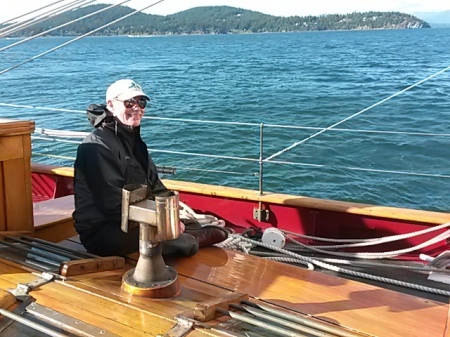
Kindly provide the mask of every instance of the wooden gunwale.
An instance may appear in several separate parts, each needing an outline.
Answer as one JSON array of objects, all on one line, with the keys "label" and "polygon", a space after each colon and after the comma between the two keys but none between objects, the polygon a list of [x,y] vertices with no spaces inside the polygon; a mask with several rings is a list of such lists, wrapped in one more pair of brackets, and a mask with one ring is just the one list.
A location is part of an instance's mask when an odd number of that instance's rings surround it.
[{"label": "wooden gunwale", "polygon": [[[315,198],[267,192],[260,196],[258,191],[198,183],[164,179],[163,181],[167,188],[181,192],[195,194],[217,197],[236,199],[295,207],[311,208],[313,209],[333,211],[357,215],[375,217],[379,217],[387,219],[418,222],[432,225],[450,222],[450,214],[448,213],[381,206]],[[73,168],[67,167],[54,167],[36,163],[32,163],[32,172],[68,177],[73,179]]]}]

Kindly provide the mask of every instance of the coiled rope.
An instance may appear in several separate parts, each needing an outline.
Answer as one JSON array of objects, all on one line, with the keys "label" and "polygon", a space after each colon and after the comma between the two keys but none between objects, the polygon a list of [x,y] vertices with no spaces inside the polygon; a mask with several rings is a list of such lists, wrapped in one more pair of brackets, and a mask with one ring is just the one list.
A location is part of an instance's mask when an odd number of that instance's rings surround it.
[{"label": "coiled rope", "polygon": [[179,203],[180,207],[180,220],[185,221],[194,221],[203,226],[209,225],[213,225],[221,227],[225,227],[225,221],[218,218],[212,215],[203,214],[199,214],[197,213],[185,203],[180,201]]}]

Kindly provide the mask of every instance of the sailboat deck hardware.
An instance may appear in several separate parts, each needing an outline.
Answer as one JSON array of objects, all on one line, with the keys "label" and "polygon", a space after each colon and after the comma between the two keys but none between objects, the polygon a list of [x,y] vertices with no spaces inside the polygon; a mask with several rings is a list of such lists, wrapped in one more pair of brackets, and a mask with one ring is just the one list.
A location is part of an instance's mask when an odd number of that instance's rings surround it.
[{"label": "sailboat deck hardware", "polygon": [[158,335],[157,337],[181,337],[185,336],[193,329],[197,326],[198,327],[209,329],[211,327],[210,326],[206,324],[190,318],[182,316],[177,316],[174,318],[178,321],[177,322],[168,332],[162,335]]},{"label": "sailboat deck hardware", "polygon": [[64,314],[47,307],[34,302],[29,305],[26,309],[27,313],[28,313],[36,317],[39,321],[48,323],[52,326],[74,334],[78,336],[91,337],[97,336],[108,337],[118,337],[118,335],[104,330],[95,326],[79,320],[73,317]]},{"label": "sailboat deck hardware", "polygon": [[17,300],[22,301],[23,301],[29,297],[29,292],[34,289],[41,286],[51,282],[58,276],[52,273],[44,272],[42,272],[40,277],[30,282],[26,283],[20,283],[13,289],[8,289],[8,290]]}]

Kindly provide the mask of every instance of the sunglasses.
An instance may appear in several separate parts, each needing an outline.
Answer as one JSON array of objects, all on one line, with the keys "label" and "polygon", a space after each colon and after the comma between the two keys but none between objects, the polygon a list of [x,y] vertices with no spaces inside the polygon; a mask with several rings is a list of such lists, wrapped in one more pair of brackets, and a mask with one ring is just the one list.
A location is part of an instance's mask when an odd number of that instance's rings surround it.
[{"label": "sunglasses", "polygon": [[145,108],[147,104],[147,100],[144,98],[140,98],[136,99],[134,98],[130,98],[132,99],[124,100],[120,100],[116,99],[116,100],[124,103],[124,105],[127,109],[131,108],[135,105],[137,104],[141,109],[143,109]]}]

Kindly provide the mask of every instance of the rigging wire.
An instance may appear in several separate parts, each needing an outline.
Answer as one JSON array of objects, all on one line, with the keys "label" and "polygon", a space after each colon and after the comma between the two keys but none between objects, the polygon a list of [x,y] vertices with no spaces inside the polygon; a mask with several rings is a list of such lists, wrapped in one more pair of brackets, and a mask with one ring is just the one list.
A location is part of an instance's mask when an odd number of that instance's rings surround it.
[{"label": "rigging wire", "polygon": [[[203,168],[188,167],[184,166],[182,167],[173,166],[176,170],[193,171],[205,172],[216,173],[224,173],[245,176],[257,177],[259,173],[246,173],[233,171],[221,170],[201,169]],[[74,157],[59,155],[55,155],[40,153],[33,152],[33,156],[35,156],[53,158],[66,160],[75,161],[76,158]]]},{"label": "rigging wire", "polygon": [[301,166],[319,168],[332,169],[338,169],[356,171],[360,171],[378,173],[385,173],[401,175],[417,176],[426,177],[446,178],[450,178],[450,175],[431,174],[427,173],[419,173],[403,171],[390,170],[374,169],[363,168],[344,166],[338,166],[318,164],[304,163],[300,163],[285,161],[270,161],[267,163],[281,164],[294,165]]},{"label": "rigging wire", "polygon": [[[44,9],[55,5],[66,0],[59,0],[50,4],[39,8],[26,13],[13,18],[7,20],[2,22],[0,22],[0,26],[19,19],[23,17],[25,17],[36,12]],[[3,30],[1,29],[0,29],[1,32]]]},{"label": "rigging wire", "polygon": [[[260,123],[240,122],[217,121],[180,118],[176,118],[152,116],[143,116],[143,119],[153,120],[183,122],[190,123],[208,124],[229,125],[257,127],[260,128]],[[416,132],[398,131],[378,130],[356,129],[348,129],[334,128],[328,131],[342,132],[363,133],[391,134],[396,135],[425,136],[450,137],[450,133],[436,133]],[[4,107],[34,109],[48,111],[65,112],[85,114],[85,110],[77,110],[62,108],[54,108],[26,105],[22,105],[7,103],[0,103],[0,107]],[[323,130],[326,128],[292,125],[268,124],[264,124],[264,127],[284,128],[308,130]],[[62,132],[78,132],[76,131],[61,131]],[[273,163],[277,161],[269,161]]]},{"label": "rigging wire", "polygon": [[160,3],[165,0],[159,0],[150,5],[144,7],[138,10],[136,10],[126,15],[119,18],[99,27],[84,34],[64,43],[57,46],[35,56],[29,59],[19,63],[15,65],[0,71],[0,75],[1,75],[22,65],[28,63],[46,55],[63,47],[79,40],[87,36],[94,34],[94,33],[103,29],[113,24],[121,21],[137,13],[139,13]]},{"label": "rigging wire", "polygon": [[[330,131],[349,132],[366,133],[393,134],[394,135],[403,135],[426,136],[441,136],[446,137],[450,136],[450,133],[436,133],[416,132],[398,131],[376,130],[358,129],[338,128],[334,128],[329,130]],[[264,123],[264,127],[271,127],[278,128],[293,129],[316,130],[323,130],[326,128],[320,127],[311,127],[291,125],[266,124]],[[0,105],[1,107],[1,102]]]},{"label": "rigging wire", "polygon": [[[440,178],[450,178],[450,175],[442,174],[437,174],[391,170],[385,170],[369,168],[316,164],[301,162],[296,162],[272,160],[267,163],[286,165],[292,165],[325,169],[357,171],[376,173],[383,173],[399,175]],[[259,124],[252,123],[232,122],[227,122],[204,120],[185,119],[177,118],[162,117],[144,116],[144,119],[161,120],[171,120],[185,122],[218,124],[248,126],[259,126]],[[160,153],[168,153],[172,154],[225,159],[251,161],[255,162],[260,160],[259,159],[228,156],[223,156],[177,151],[151,149],[151,152]],[[84,138],[88,132],[67,131],[36,128],[35,133],[40,133],[45,136],[54,137],[58,137]],[[376,130],[341,129],[337,128],[330,131],[379,133],[394,134],[400,134],[426,136],[435,136],[446,137],[450,136],[449,134],[426,133],[406,132],[400,132]],[[39,109],[53,111],[59,111],[75,113],[84,113],[84,111],[58,108],[49,108],[12,104],[0,103],[0,106],[5,106],[19,108]],[[266,126],[295,128],[302,129],[311,127],[280,125],[264,125]],[[49,140],[55,141],[56,140],[43,137],[33,136],[34,139]],[[190,168],[190,170],[202,170],[204,169]],[[69,143],[77,143],[73,141]]]},{"label": "rigging wire", "polygon": [[205,157],[223,159],[231,159],[244,161],[259,162],[259,159],[242,157],[226,156],[216,155],[206,154],[202,154],[190,152],[176,151],[169,150],[165,150],[149,149],[150,152],[157,153],[164,153],[177,154],[193,156]]},{"label": "rigging wire", "polygon": [[325,132],[332,129],[337,126],[377,106],[382,104],[395,97],[402,94],[423,83],[449,70],[450,66],[449,66],[427,77],[388,97],[381,100],[376,103],[371,105],[356,113],[316,133],[307,137],[300,141],[294,143],[288,147],[275,153],[263,160],[263,162],[269,162],[274,158],[281,155],[288,151]]},{"label": "rigging wire", "polygon": [[[353,171],[359,171],[373,173],[381,173],[412,176],[422,177],[445,178],[450,178],[450,175],[415,172],[400,171],[394,170],[384,170],[368,168],[343,166],[317,164],[282,161],[271,161],[268,163],[287,165],[293,165],[307,167],[312,167],[322,169],[344,170]],[[83,138],[89,133],[85,132],[73,132],[66,134],[62,131],[36,128],[35,133],[41,133],[44,137],[33,135],[31,139],[37,139],[47,141],[56,141],[75,144],[79,144],[79,141],[59,139],[57,137],[79,138]],[[225,159],[255,162],[259,162],[259,159],[255,158],[251,158],[231,156],[226,156],[198,153],[179,151],[167,150],[149,149],[149,152],[154,153],[163,153],[196,157],[203,157],[221,159]],[[213,170],[181,167],[177,169],[186,170],[212,172],[223,172],[218,170]],[[256,176],[258,173],[239,173],[239,174]],[[231,171],[223,171],[229,173],[238,173]],[[71,156],[66,159],[75,160]]]},{"label": "rigging wire", "polygon": [[12,34],[34,25],[41,22],[45,21],[53,17],[68,11],[80,8],[83,6],[96,1],[97,0],[77,0],[72,4],[68,4],[61,6],[46,13],[44,13],[23,22],[18,22],[13,24],[6,27],[8,30],[0,34],[0,38],[5,37]]},{"label": "rigging wire", "polygon": [[35,35],[29,37],[12,44],[6,46],[2,48],[0,48],[0,52],[1,52],[8,49],[36,38],[47,34],[53,31],[57,30],[61,28],[82,20],[100,13],[110,9],[121,5],[130,1],[132,0],[125,0],[117,4],[109,6],[81,17],[65,23],[53,28]]}]

